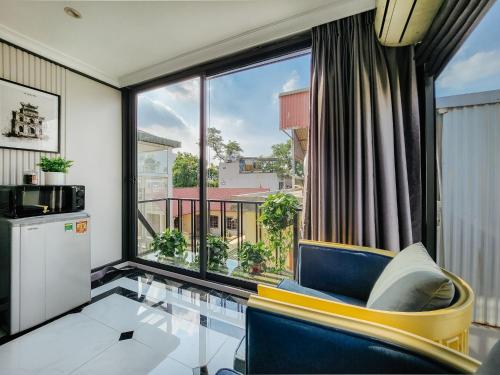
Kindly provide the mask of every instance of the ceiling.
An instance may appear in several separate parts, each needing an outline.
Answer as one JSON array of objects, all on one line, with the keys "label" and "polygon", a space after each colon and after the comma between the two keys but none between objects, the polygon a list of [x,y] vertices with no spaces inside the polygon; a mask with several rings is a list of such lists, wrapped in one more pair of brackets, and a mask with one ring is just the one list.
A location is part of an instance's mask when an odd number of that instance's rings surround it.
[{"label": "ceiling", "polygon": [[[121,87],[140,82],[215,58],[308,29],[316,25],[374,8],[376,0],[250,0],[202,1],[23,1],[1,0],[0,5],[0,38],[113,85]],[[71,6],[83,14],[81,19],[70,18],[63,10],[65,6]]]}]

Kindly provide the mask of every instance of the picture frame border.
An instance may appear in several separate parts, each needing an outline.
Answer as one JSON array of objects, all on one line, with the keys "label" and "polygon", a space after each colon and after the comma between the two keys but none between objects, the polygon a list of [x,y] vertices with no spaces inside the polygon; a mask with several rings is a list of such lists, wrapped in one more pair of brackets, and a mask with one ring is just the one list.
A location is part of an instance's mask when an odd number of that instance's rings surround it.
[{"label": "picture frame border", "polygon": [[4,78],[0,77],[0,81],[3,81],[19,86],[54,96],[57,98],[57,117],[58,123],[57,130],[58,134],[57,147],[57,151],[50,151],[33,149],[17,147],[12,147],[4,146],[0,145],[0,149],[17,150],[45,153],[59,154],[61,150],[61,95],[41,89],[36,88],[14,81]]}]

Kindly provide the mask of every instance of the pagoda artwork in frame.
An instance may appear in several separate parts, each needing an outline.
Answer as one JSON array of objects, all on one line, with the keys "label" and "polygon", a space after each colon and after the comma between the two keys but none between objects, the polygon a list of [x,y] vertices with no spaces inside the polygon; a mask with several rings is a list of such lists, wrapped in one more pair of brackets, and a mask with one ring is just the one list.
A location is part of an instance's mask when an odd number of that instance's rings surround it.
[{"label": "pagoda artwork in frame", "polygon": [[0,79],[0,148],[5,148],[44,152],[49,152],[58,153],[60,141],[60,96],[9,81]]}]

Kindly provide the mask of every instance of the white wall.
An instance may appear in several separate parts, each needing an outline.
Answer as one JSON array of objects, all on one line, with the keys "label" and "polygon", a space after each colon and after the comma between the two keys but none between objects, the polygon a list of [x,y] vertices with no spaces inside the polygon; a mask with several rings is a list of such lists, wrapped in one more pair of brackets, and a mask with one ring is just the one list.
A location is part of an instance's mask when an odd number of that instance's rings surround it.
[{"label": "white wall", "polygon": [[240,169],[239,162],[221,162],[219,165],[219,187],[224,188],[268,188],[272,191],[276,191],[279,190],[279,179],[276,173],[240,173]]},{"label": "white wall", "polygon": [[[60,66],[0,42],[0,77],[15,82],[60,95],[60,155],[75,161],[66,180],[67,184],[84,184],[87,188],[86,204],[89,212],[93,216],[92,237],[92,268],[121,259],[121,170],[122,166],[121,153],[121,95],[119,91],[69,71]],[[42,156],[56,156],[56,154],[0,148],[0,184],[21,184],[23,171],[34,168]],[[43,184],[43,173],[39,179]]]},{"label": "white wall", "polygon": [[66,157],[76,162],[67,177],[67,184],[81,184],[86,186],[86,210],[91,216],[92,230],[91,228],[92,268],[121,259],[122,247],[122,172],[121,92],[71,72],[67,72],[66,83],[67,94],[66,107],[67,132],[66,137]]}]

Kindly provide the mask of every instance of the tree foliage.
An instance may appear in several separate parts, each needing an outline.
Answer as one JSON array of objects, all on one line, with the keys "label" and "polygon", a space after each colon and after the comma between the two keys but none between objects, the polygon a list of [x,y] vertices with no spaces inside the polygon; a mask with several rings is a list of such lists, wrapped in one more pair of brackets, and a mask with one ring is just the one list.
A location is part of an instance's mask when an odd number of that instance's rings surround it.
[{"label": "tree foliage", "polygon": [[209,127],[207,133],[207,143],[209,147],[213,150],[215,154],[215,158],[220,161],[224,161],[233,160],[239,157],[243,151],[240,145],[237,141],[229,140],[226,144],[224,141],[220,130],[213,127]]},{"label": "tree foliage", "polygon": [[174,162],[172,171],[173,175],[173,187],[194,187],[199,186],[199,161],[198,157],[190,153],[185,152],[178,153]]},{"label": "tree foliage", "polygon": [[225,145],[219,129],[213,127],[209,127],[207,133],[207,143],[210,148],[214,151],[215,157],[221,161],[223,161],[225,156]]},{"label": "tree foliage", "polygon": [[236,141],[229,140],[225,145],[225,160],[228,161],[232,161],[240,157],[243,150],[240,146],[238,142]]},{"label": "tree foliage", "polygon": [[218,181],[219,175],[219,171],[217,166],[211,163],[208,168],[207,175],[207,179],[208,187],[218,187],[219,185],[219,179]]}]

